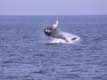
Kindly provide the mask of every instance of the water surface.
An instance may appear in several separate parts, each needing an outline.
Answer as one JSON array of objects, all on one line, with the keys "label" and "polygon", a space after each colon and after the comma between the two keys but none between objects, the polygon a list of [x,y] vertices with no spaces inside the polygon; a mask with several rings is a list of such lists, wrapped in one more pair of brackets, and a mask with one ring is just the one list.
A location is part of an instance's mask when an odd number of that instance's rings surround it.
[{"label": "water surface", "polygon": [[[107,80],[107,16],[0,16],[0,80]],[[43,30],[46,25],[48,25],[52,24],[55,19],[59,19],[60,23],[60,29],[67,32],[80,36],[81,40],[79,43],[69,45],[65,44],[48,44],[44,43],[47,39],[45,35],[43,34]]]}]

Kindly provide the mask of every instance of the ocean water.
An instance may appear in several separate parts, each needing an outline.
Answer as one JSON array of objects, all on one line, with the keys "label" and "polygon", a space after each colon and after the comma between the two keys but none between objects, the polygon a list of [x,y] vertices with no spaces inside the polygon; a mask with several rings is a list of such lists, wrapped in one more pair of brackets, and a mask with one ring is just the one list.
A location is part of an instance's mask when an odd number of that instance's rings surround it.
[{"label": "ocean water", "polygon": [[[107,16],[0,16],[0,80],[107,80]],[[80,41],[74,44],[50,44],[46,43],[47,39],[48,38],[44,35],[43,30],[47,25],[51,25],[57,18],[60,22],[60,26],[59,24],[61,30],[67,32],[77,35],[80,37]]]}]

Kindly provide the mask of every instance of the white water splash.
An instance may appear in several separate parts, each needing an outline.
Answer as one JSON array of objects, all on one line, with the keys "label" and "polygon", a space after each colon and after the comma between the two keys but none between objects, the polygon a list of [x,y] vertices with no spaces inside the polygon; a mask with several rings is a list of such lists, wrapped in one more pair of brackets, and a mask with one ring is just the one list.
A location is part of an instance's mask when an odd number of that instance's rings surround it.
[{"label": "white water splash", "polygon": [[[59,39],[59,38],[52,38],[49,40],[49,43],[64,43],[64,44],[72,44],[77,42],[80,41],[80,37],[76,35],[74,35],[66,32],[63,32],[63,34],[66,37],[67,41],[64,40],[62,39]],[[75,39],[74,39],[75,38]],[[74,39],[74,40],[73,39]],[[68,41],[68,42],[67,42]]]}]

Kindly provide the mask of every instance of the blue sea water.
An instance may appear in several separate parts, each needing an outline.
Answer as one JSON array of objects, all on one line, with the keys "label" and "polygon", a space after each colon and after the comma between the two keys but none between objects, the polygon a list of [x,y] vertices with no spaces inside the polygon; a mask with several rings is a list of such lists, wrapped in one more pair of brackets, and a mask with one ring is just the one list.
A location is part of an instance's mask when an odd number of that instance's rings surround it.
[{"label": "blue sea water", "polygon": [[[107,80],[107,16],[0,16],[0,80]],[[60,22],[60,29],[67,32],[80,36],[80,42],[73,44],[49,44],[45,43],[46,39],[46,37],[43,32],[43,30],[47,25],[51,25],[57,18]]]}]

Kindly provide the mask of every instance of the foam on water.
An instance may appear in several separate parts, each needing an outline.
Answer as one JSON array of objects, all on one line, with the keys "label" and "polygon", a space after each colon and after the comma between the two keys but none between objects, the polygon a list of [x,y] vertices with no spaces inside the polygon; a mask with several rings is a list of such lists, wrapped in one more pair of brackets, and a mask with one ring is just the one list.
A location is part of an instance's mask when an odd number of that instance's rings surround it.
[{"label": "foam on water", "polygon": [[[66,32],[61,33],[65,36],[68,41],[68,42],[62,39],[56,38],[51,38],[49,41],[49,43],[58,43],[71,44],[75,43],[79,41],[80,41],[80,37],[76,35],[71,34]],[[75,39],[74,40],[74,38],[75,38]]]}]

